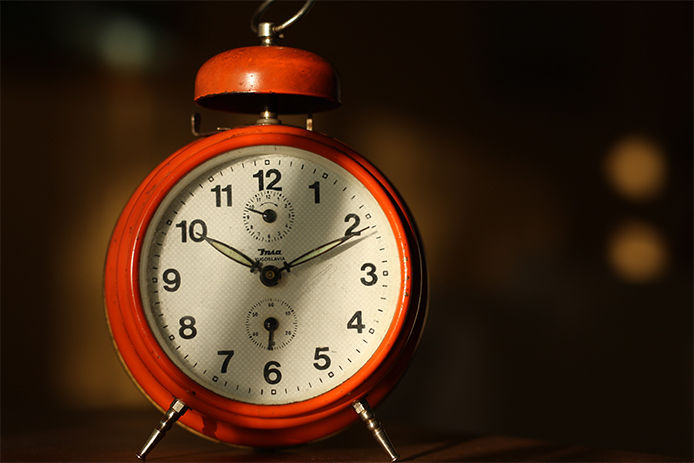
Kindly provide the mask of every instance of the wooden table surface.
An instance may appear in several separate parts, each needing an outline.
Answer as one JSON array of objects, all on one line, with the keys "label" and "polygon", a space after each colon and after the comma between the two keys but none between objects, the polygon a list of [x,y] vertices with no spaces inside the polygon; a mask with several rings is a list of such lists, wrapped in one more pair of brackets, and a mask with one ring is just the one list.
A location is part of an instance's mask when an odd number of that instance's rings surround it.
[{"label": "wooden table surface", "polygon": [[[3,430],[0,458],[4,461],[136,461],[135,453],[161,417],[155,410],[126,412],[122,411],[61,414],[50,421],[36,417],[35,424],[13,431]],[[592,449],[573,445],[557,445],[530,439],[499,436],[468,436],[399,428],[389,422],[388,431],[401,456],[402,461],[668,461],[678,461],[674,458],[621,451]],[[282,462],[355,462],[362,461],[387,462],[387,457],[360,422],[342,433],[317,443],[289,449],[270,451],[258,451],[236,448],[214,443],[198,437],[176,426],[170,430],[166,437],[150,454],[148,461],[155,462],[219,462],[223,461]]]}]

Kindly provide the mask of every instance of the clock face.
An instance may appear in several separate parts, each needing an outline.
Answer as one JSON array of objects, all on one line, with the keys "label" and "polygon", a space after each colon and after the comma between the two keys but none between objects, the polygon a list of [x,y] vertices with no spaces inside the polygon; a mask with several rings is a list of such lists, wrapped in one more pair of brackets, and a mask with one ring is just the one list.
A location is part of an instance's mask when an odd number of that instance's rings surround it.
[{"label": "clock face", "polygon": [[214,157],[194,169],[173,187],[156,210],[144,237],[139,264],[141,298],[147,321],[159,345],[175,365],[191,379],[223,397],[254,404],[285,404],[307,400],[330,391],[357,373],[377,351],[389,331],[403,299],[403,258],[389,219],[372,193],[349,171],[326,158],[304,150],[285,146],[265,145],[237,149]]}]

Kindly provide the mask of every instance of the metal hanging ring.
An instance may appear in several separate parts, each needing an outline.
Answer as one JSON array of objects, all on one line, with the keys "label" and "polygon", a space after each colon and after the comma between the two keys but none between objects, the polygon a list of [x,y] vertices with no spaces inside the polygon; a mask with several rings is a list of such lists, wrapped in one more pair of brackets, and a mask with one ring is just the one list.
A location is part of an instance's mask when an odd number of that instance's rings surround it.
[{"label": "metal hanging ring", "polygon": [[[281,33],[282,31],[296,22],[310,10],[315,0],[306,0],[304,4],[296,14],[281,24],[272,26],[272,31],[275,35]],[[259,26],[261,17],[265,11],[275,0],[265,0],[258,8],[253,15],[251,19],[251,29],[254,33],[258,34],[258,26]]]}]

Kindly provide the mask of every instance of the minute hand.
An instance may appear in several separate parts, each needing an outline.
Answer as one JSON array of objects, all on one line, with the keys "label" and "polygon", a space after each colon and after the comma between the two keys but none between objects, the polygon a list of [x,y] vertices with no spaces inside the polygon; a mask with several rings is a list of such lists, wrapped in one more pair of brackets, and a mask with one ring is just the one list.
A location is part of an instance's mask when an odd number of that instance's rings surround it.
[{"label": "minute hand", "polygon": [[366,227],[362,229],[351,233],[322,245],[308,252],[285,264],[282,268],[282,270],[290,271],[290,269],[296,266],[318,257],[341,245],[353,237],[357,236],[370,227]]}]

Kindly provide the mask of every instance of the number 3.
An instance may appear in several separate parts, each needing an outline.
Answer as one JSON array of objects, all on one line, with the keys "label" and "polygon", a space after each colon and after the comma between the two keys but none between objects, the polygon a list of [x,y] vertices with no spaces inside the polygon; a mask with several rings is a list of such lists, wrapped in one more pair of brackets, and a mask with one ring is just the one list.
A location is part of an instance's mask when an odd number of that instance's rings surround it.
[{"label": "number 3", "polygon": [[362,271],[366,271],[366,276],[371,277],[368,280],[362,276],[360,279],[361,283],[367,286],[372,286],[378,281],[378,277],[375,273],[376,269],[375,265],[371,263],[364,263],[361,268]]}]

